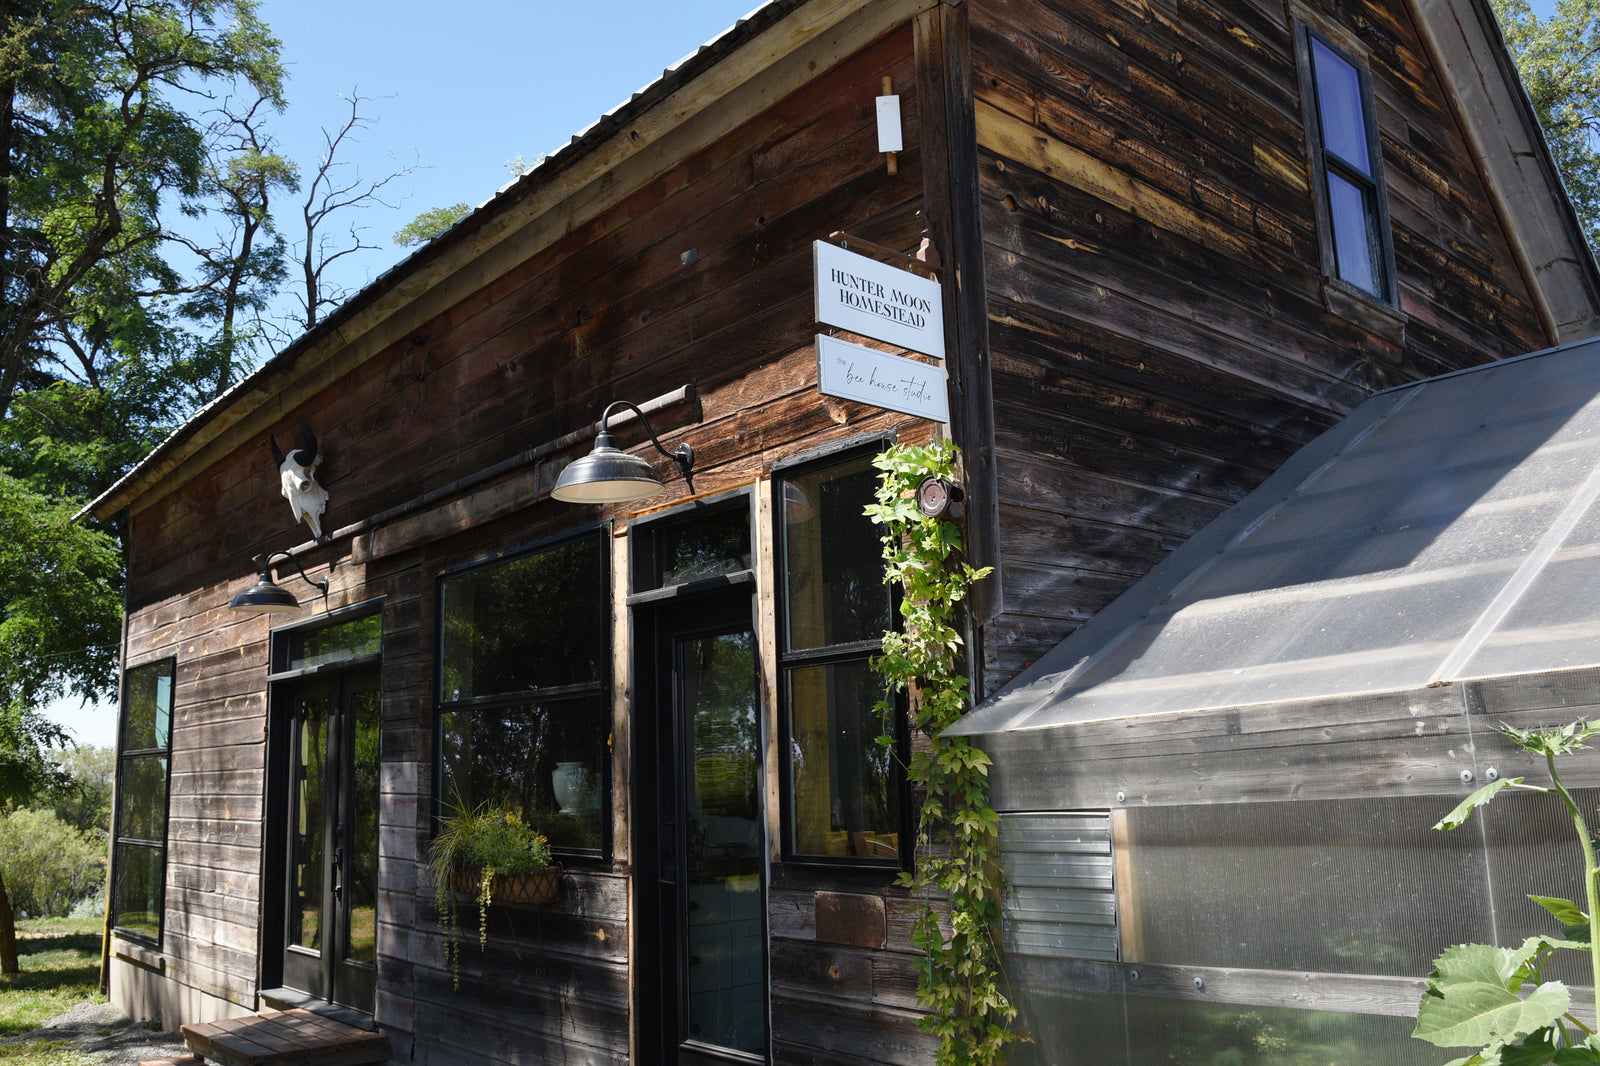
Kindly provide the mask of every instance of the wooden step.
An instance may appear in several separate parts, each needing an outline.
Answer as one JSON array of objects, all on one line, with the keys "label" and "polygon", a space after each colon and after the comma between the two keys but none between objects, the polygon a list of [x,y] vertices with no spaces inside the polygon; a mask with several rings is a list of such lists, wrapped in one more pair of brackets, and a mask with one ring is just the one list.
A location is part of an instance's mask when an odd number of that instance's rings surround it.
[{"label": "wooden step", "polygon": [[194,1055],[184,1055],[148,1060],[141,1060],[138,1066],[204,1066],[204,1060]]},{"label": "wooden step", "polygon": [[191,1053],[206,1061],[235,1066],[362,1066],[385,1063],[388,1058],[388,1038],[381,1033],[365,1030],[300,1009],[285,1011],[267,1011],[257,1015],[214,1022],[182,1025],[180,1029]]}]

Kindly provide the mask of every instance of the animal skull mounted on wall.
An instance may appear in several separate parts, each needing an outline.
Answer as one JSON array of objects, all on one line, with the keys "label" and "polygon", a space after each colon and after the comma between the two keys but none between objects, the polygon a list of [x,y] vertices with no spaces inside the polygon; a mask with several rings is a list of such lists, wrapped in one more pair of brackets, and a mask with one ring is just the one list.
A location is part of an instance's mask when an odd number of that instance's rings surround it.
[{"label": "animal skull mounted on wall", "polygon": [[279,449],[274,437],[269,437],[272,454],[280,473],[282,495],[288,500],[296,521],[305,521],[318,542],[324,539],[321,527],[321,518],[328,502],[328,491],[315,481],[316,468],[320,462],[317,440],[304,420],[297,420],[303,436],[303,447],[292,451],[287,456]]}]

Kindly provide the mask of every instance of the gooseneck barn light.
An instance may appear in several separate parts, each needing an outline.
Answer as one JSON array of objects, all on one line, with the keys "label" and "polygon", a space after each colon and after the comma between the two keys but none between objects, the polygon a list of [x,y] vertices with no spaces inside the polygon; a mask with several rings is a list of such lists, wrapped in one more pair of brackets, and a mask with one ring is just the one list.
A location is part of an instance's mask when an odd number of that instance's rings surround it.
[{"label": "gooseneck barn light", "polygon": [[329,585],[328,579],[314,580],[307,576],[304,570],[289,552],[279,552],[255,557],[262,568],[256,585],[236,595],[231,602],[230,608],[248,615],[287,613],[297,612],[301,606],[296,596],[272,581],[271,566],[274,560],[286,559],[294,563],[302,579],[319,590],[326,601]]},{"label": "gooseneck barn light", "polygon": [[693,451],[688,443],[680,443],[675,451],[669,453],[657,438],[644,413],[638,406],[626,401],[615,401],[604,409],[592,453],[566,466],[551,492],[553,498],[571,503],[598,504],[621,502],[645,498],[664,490],[664,486],[645,460],[615,447],[608,423],[611,413],[621,406],[630,409],[638,416],[656,449],[671,459],[682,476],[687,480],[693,467]]}]

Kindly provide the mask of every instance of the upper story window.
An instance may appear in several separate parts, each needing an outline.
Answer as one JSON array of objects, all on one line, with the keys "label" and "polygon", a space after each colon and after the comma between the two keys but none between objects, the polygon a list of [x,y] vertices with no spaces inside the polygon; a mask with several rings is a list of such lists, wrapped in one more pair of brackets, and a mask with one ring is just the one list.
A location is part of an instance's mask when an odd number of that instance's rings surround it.
[{"label": "upper story window", "polygon": [[443,807],[487,805],[515,810],[547,836],[554,850],[571,854],[604,854],[610,808],[610,592],[604,540],[598,532],[443,577],[439,584],[440,645],[440,800]]},{"label": "upper story window", "polygon": [[117,932],[160,945],[163,915],[174,674],[174,660],[166,659],[129,669],[125,674],[119,732],[115,830],[113,862],[112,923]]},{"label": "upper story window", "polygon": [[[799,467],[775,475],[780,603],[780,692],[785,750],[784,849],[786,858],[898,866],[906,833],[902,765],[906,740],[901,715],[883,715],[875,706],[887,696],[884,681],[871,665],[871,656],[881,653],[883,633],[893,625],[893,604],[883,574],[880,534],[862,512],[873,501],[877,479],[870,451]],[[884,734],[896,739],[892,748],[878,742]]]},{"label": "upper story window", "polygon": [[1305,108],[1324,273],[1387,304],[1396,302],[1388,219],[1371,88],[1366,72],[1316,31],[1304,26],[1300,35],[1302,88],[1307,104]]}]

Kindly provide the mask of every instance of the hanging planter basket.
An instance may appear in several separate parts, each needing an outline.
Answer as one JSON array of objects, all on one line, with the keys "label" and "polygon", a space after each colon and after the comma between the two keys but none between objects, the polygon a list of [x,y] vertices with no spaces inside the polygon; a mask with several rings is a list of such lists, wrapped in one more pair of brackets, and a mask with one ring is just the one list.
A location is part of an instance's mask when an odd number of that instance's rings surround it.
[{"label": "hanging planter basket", "polygon": [[[557,898],[559,882],[558,870],[546,869],[531,874],[495,875],[491,889],[491,897],[495,903],[515,905],[535,905],[550,902]],[[456,893],[475,901],[478,895],[482,874],[473,870],[457,870],[454,876],[453,887]]]}]

